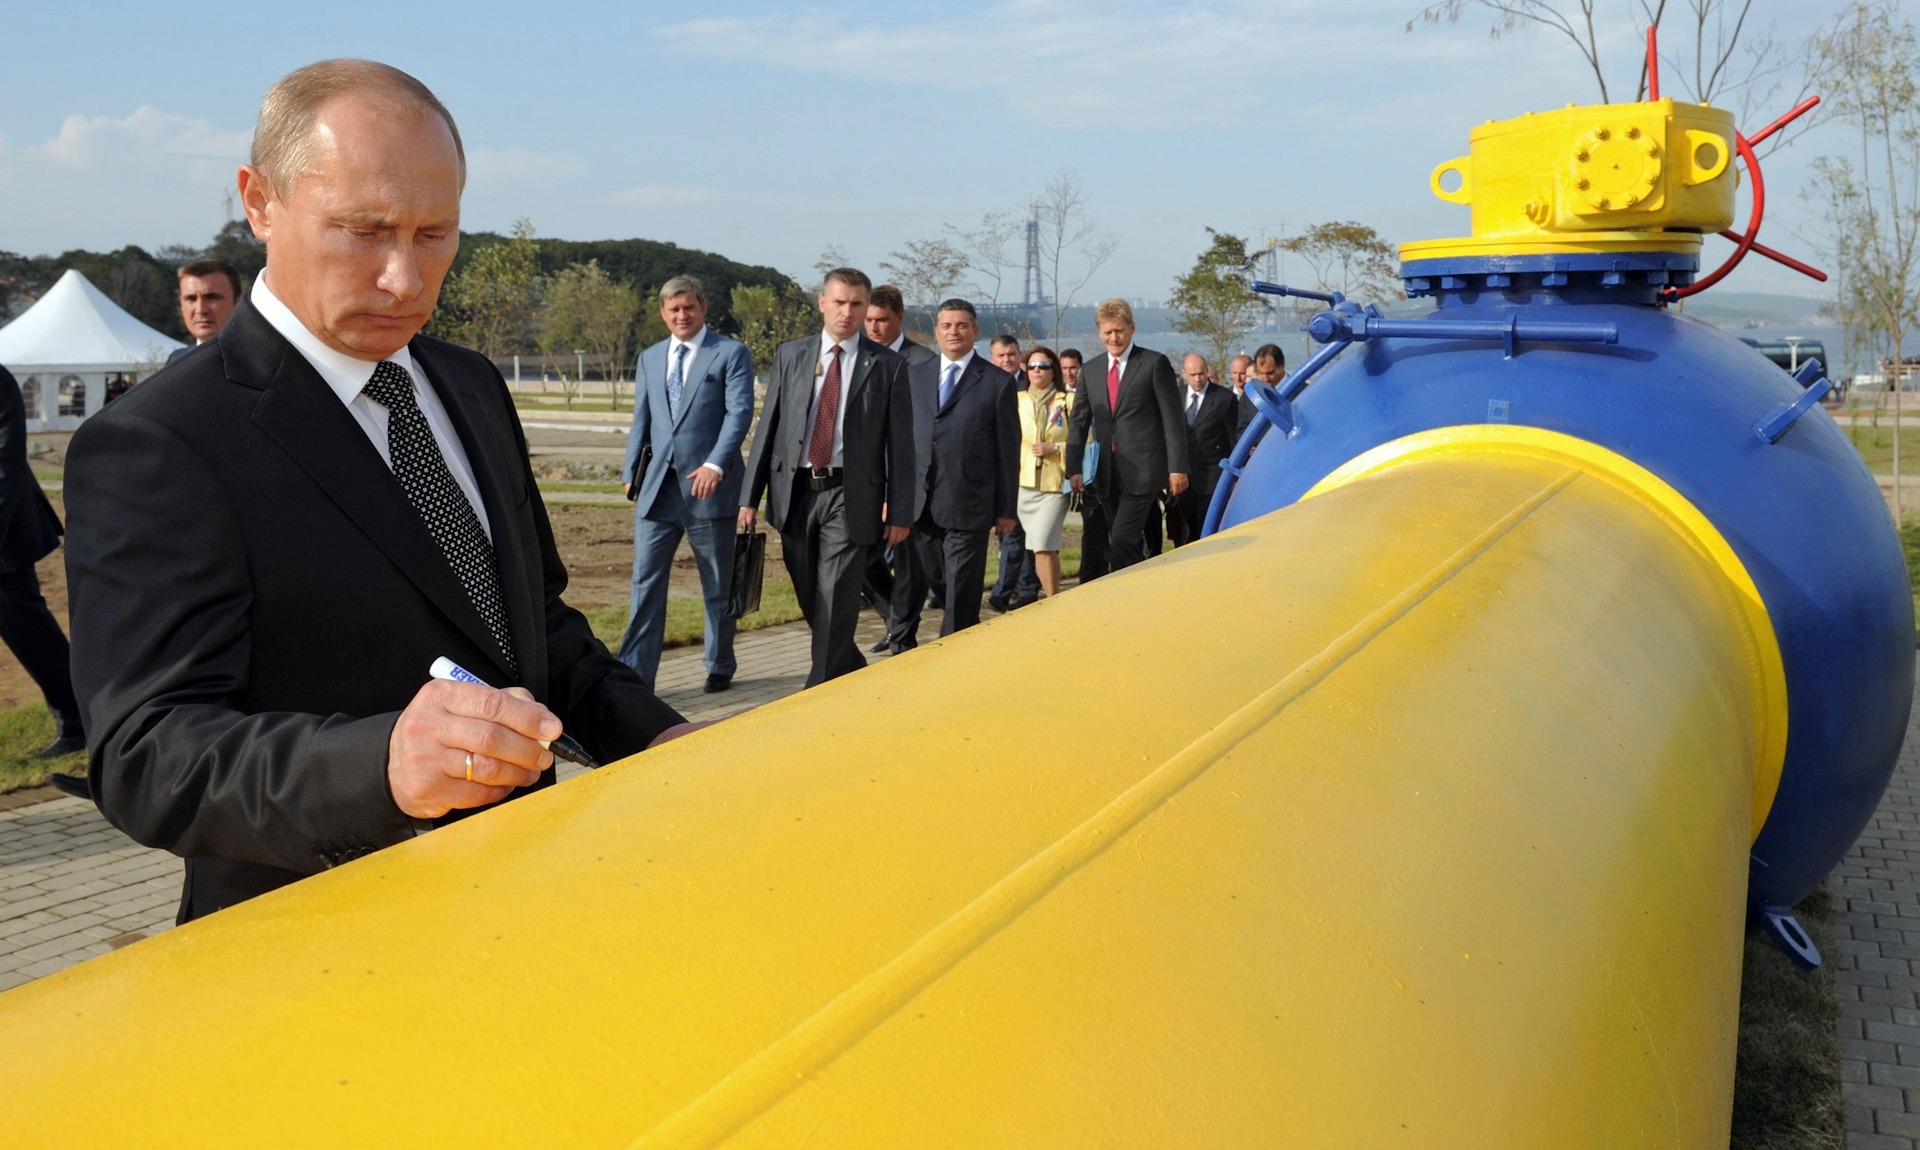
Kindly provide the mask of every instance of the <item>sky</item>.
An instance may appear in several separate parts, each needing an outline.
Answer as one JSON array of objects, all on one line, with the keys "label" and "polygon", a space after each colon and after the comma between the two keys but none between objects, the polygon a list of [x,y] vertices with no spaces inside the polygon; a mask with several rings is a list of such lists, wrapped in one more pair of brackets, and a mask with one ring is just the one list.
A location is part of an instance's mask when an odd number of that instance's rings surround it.
[{"label": "sky", "polygon": [[[1420,23],[1421,0],[1190,0],[987,0],[968,4],[620,3],[263,3],[230,9],[77,1],[8,7],[6,67],[0,71],[0,248],[25,254],[205,243],[228,216],[225,202],[263,91],[289,70],[325,56],[371,56],[410,71],[436,91],[458,120],[470,160],[462,227],[503,232],[524,216],[540,235],[571,239],[642,237],[710,250],[810,281],[823,248],[837,244],[870,273],[902,244],[978,223],[985,211],[1019,211],[1060,173],[1077,174],[1091,214],[1118,242],[1081,295],[1162,299],[1206,244],[1208,226],[1259,241],[1331,220],[1358,220],[1393,242],[1467,234],[1467,208],[1440,203],[1427,188],[1432,168],[1465,152],[1471,125],[1598,98],[1594,76],[1568,39],[1535,27],[1490,37],[1491,17],[1470,11],[1455,25]],[[1763,160],[1770,212],[1763,240],[1818,263],[1816,212],[1804,194],[1812,158],[1845,145],[1833,129],[1819,129]],[[1744,36],[1768,32],[1790,53],[1843,6],[1838,0],[1758,0]],[[1641,49],[1624,17],[1604,29],[1602,66],[1630,99]],[[1731,289],[1815,295],[1820,286],[1756,258],[1727,281]],[[1782,91],[1742,120],[1749,132],[1788,107],[1803,82],[1793,67]],[[1709,237],[1704,259],[1716,264],[1731,247]],[[1672,31],[1664,49],[1690,54],[1691,43]],[[1686,94],[1674,63],[1663,94]]]}]

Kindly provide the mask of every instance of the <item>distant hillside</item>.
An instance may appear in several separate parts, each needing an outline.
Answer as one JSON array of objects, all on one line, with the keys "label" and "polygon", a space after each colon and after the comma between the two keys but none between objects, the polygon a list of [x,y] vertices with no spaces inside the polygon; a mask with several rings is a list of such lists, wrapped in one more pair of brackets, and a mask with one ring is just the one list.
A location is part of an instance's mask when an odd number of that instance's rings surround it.
[{"label": "distant hillside", "polygon": [[1753,292],[1733,292],[1712,289],[1689,299],[1684,304],[1684,313],[1721,326],[1810,324],[1829,321],[1819,313],[1827,301],[1821,299]]},{"label": "distant hillside", "polygon": [[[248,283],[264,264],[265,252],[242,220],[227,224],[204,248],[173,244],[153,253],[132,245],[107,254],[75,249],[56,256],[25,256],[0,250],[0,324],[30,304],[69,268],[77,268],[99,289],[137,319],[179,340],[188,338],[178,313],[175,268],[209,254],[234,262]],[[636,284],[643,299],[673,274],[693,274],[704,282],[714,303],[709,322],[731,331],[730,293],[737,285],[765,285],[781,290],[793,281],[773,268],[741,264],[720,255],[643,239],[580,241],[539,238],[541,271],[550,275],[569,265],[596,258],[611,277]],[[496,233],[464,233],[456,271],[480,249],[506,239]]]},{"label": "distant hillside", "polygon": [[[769,286],[779,292],[793,283],[788,276],[770,267],[742,264],[715,253],[680,247],[671,243],[641,239],[578,241],[536,237],[541,274],[550,276],[569,266],[594,260],[614,279],[635,284],[644,303],[669,277],[687,273],[701,280],[711,300],[708,322],[720,330],[734,331],[729,297],[736,286]],[[461,251],[454,266],[457,273],[477,251],[509,239],[496,233],[478,232],[463,235]]]}]

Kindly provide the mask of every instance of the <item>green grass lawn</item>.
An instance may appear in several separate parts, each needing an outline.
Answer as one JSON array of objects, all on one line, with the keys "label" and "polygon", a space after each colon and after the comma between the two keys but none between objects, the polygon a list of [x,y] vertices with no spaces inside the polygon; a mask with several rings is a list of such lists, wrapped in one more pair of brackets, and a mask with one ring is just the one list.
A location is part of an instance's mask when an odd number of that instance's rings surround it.
[{"label": "green grass lawn", "polygon": [[1837,1006],[1832,961],[1837,955],[1831,927],[1832,901],[1824,885],[1796,908],[1796,915],[1828,962],[1814,972],[1801,971],[1771,942],[1757,932],[1748,935],[1745,943],[1730,1150],[1840,1150],[1845,1144]]},{"label": "green grass lawn", "polygon": [[[1891,421],[1886,419],[1878,429],[1864,423],[1842,426],[1868,466],[1875,473],[1891,473],[1894,435]],[[1920,472],[1920,428],[1904,428],[1900,436],[1902,473]],[[1915,410],[1913,414],[1920,415],[1920,410]]]},{"label": "green grass lawn", "polygon": [[514,397],[515,406],[523,415],[564,411],[597,413],[616,412],[632,412],[631,396],[623,395],[617,403],[605,395],[577,396],[569,406],[557,392],[543,397],[537,394],[518,393]]},{"label": "green grass lawn", "polygon": [[53,717],[43,703],[32,703],[0,711],[0,793],[44,783],[50,773],[57,772],[85,774],[86,754],[81,752],[51,760],[37,759],[35,753],[54,740],[56,732]]}]

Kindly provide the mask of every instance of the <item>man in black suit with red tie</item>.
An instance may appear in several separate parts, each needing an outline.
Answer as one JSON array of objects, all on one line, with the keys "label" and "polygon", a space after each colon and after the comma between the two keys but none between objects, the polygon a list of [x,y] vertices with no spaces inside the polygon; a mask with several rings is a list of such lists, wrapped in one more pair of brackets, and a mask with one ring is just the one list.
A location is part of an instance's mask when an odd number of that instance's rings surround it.
[{"label": "man in black suit with red tie", "polygon": [[1186,491],[1170,503],[1167,525],[1169,539],[1176,548],[1197,539],[1221,471],[1220,463],[1230,454],[1235,441],[1238,418],[1238,400],[1231,389],[1209,381],[1205,357],[1191,353],[1183,359],[1181,399],[1189,446],[1190,481]]},{"label": "man in black suit with red tie", "polygon": [[1172,365],[1164,354],[1134,345],[1135,325],[1130,305],[1124,299],[1107,299],[1096,306],[1096,326],[1106,352],[1085,363],[1079,397],[1070,415],[1066,465],[1072,487],[1078,492],[1085,487],[1083,468],[1088,444],[1098,444],[1100,455],[1095,480],[1100,500],[1108,512],[1110,568],[1115,571],[1145,559],[1144,530],[1162,492],[1177,499],[1188,487],[1188,442]]},{"label": "man in black suit with red tie", "polygon": [[[506,384],[483,355],[420,334],[456,251],[465,158],[446,108],[415,78],[373,61],[329,60],[293,72],[268,92],[237,190],[268,258],[246,301],[212,342],[86,421],[72,439],[66,471],[74,680],[88,719],[92,793],[107,818],[137,840],[187,858],[180,921],[196,918],[553,781],[552,756],[541,744],[567,731],[603,762],[635,753],[682,720],[595,639],[584,617],[561,601],[566,581]],[[442,655],[502,688],[428,679],[430,665]]]},{"label": "man in black suit with red tie", "polygon": [[904,358],[865,336],[861,329],[871,290],[870,278],[854,268],[828,271],[817,300],[825,328],[821,334],[783,343],[776,351],[771,380],[754,437],[739,525],[744,532],[754,528],[761,496],[767,497],[769,519],[782,536],[783,557],[813,638],[809,687],[866,666],[853,637],[868,554],[877,545],[896,546],[908,536],[913,510],[913,421]]},{"label": "man in black suit with red tie", "polygon": [[[979,622],[990,530],[1005,538],[1017,519],[1017,469],[1020,440],[1013,376],[973,351],[979,335],[976,310],[970,302],[956,298],[942,302],[936,314],[937,358],[912,365],[909,371],[923,488],[913,541],[922,551],[920,570],[944,569],[948,585],[940,635],[947,635]],[[921,587],[914,589],[912,624],[918,627]]]}]

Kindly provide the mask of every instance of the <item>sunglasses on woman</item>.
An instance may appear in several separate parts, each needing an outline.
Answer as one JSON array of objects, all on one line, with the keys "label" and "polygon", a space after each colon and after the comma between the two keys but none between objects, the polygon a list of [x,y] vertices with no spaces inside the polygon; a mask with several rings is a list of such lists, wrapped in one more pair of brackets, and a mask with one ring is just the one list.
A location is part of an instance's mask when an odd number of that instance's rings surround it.
[{"label": "sunglasses on woman", "polygon": [[1053,370],[1053,365],[1046,361],[1037,361],[1026,364],[1026,370],[1030,371]]}]

